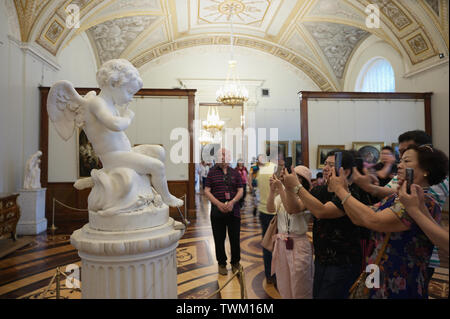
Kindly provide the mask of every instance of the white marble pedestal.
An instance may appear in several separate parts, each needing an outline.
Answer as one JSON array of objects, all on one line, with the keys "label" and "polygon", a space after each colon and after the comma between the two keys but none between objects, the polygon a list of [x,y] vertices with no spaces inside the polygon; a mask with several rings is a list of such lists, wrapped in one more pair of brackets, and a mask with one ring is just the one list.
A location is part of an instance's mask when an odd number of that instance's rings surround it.
[{"label": "white marble pedestal", "polygon": [[133,298],[146,299],[152,299],[177,298],[177,271],[176,248],[179,240],[184,232],[184,225],[175,221],[171,218],[167,218],[163,224],[153,227],[135,230],[117,231],[108,231],[93,229],[87,224],[72,234],[71,239],[72,245],[76,247],[82,260],[81,279],[82,298],[125,299]]},{"label": "white marble pedestal", "polygon": [[47,220],[45,217],[45,195],[46,191],[45,187],[40,189],[20,189],[19,192],[18,203],[20,207],[21,216],[19,221],[17,225],[17,234],[22,235],[35,235],[41,233],[47,229]]}]

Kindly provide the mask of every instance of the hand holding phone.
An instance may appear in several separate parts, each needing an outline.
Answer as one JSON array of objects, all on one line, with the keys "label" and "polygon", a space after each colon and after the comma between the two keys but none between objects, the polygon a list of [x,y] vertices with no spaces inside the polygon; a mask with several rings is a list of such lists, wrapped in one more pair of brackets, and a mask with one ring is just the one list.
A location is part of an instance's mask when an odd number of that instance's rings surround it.
[{"label": "hand holding phone", "polygon": [[405,175],[405,180],[407,184],[407,193],[410,194],[411,194],[411,185],[413,184],[414,178],[414,170],[411,168],[406,168]]},{"label": "hand holding phone", "polygon": [[292,157],[286,157],[285,162],[285,166],[289,174],[291,174],[292,170],[291,172],[292,161]]},{"label": "hand holding phone", "polygon": [[339,172],[340,168],[342,165],[342,152],[336,152],[335,155],[335,170],[336,176],[339,176]]}]

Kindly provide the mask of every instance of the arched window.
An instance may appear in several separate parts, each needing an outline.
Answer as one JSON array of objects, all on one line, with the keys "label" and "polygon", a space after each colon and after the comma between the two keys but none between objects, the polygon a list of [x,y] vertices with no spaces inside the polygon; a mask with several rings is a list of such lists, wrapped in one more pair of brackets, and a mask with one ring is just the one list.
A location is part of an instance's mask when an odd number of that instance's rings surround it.
[{"label": "arched window", "polygon": [[359,74],[357,83],[356,87],[356,91],[365,92],[395,92],[395,78],[393,69],[390,63],[386,59],[382,58],[375,58],[367,63],[363,68]]}]

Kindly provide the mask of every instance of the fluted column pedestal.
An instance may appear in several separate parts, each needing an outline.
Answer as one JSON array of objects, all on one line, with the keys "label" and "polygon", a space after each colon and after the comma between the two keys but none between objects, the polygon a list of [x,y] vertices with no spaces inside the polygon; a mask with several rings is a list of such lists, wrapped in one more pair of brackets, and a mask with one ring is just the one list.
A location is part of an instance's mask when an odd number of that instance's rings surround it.
[{"label": "fluted column pedestal", "polygon": [[72,234],[70,243],[78,249],[82,262],[81,275],[81,282],[82,298],[129,299],[150,299],[177,298],[177,272],[176,249],[179,240],[184,232],[184,225],[169,218],[166,223],[158,226],[136,230],[120,231],[105,231],[93,229],[87,224]]}]

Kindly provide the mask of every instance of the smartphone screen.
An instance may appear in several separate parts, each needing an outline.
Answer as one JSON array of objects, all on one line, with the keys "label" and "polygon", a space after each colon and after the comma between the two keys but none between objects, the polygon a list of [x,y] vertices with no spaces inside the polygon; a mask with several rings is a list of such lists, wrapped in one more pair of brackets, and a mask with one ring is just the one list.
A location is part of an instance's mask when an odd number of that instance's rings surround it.
[{"label": "smartphone screen", "polygon": [[286,157],[285,162],[285,166],[289,174],[290,172],[291,174],[292,158],[293,157]]},{"label": "smartphone screen", "polygon": [[411,168],[406,168],[405,175],[406,175],[405,177],[407,185],[407,193],[410,194],[411,194],[411,185],[413,184],[414,176],[414,170]]},{"label": "smartphone screen", "polygon": [[339,170],[342,165],[342,152],[336,152],[335,155],[335,168],[336,176],[339,176]]}]

